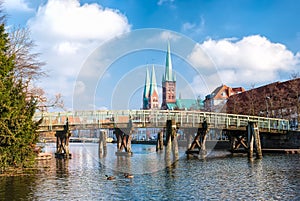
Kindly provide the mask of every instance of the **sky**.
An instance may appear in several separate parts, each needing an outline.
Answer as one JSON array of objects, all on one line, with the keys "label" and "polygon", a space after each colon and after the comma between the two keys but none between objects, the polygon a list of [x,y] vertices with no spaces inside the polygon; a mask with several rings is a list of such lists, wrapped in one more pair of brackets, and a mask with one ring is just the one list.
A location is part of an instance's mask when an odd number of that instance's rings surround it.
[{"label": "sky", "polygon": [[161,79],[164,71],[167,43],[171,46],[173,69],[177,79],[177,97],[180,93],[183,98],[203,98],[217,87],[223,84],[233,87],[241,86],[247,89],[278,81],[284,81],[290,79],[291,74],[300,72],[300,1],[293,0],[153,0],[18,0],[5,0],[2,7],[7,15],[7,25],[8,29],[15,26],[26,27],[31,31],[31,37],[36,44],[35,51],[41,54],[39,59],[47,64],[43,68],[49,76],[39,79],[35,84],[44,89],[49,97],[58,93],[62,94],[66,110],[111,109],[139,109],[142,105],[142,97],[145,78],[146,68],[150,70],[155,67],[156,78],[161,98]]}]

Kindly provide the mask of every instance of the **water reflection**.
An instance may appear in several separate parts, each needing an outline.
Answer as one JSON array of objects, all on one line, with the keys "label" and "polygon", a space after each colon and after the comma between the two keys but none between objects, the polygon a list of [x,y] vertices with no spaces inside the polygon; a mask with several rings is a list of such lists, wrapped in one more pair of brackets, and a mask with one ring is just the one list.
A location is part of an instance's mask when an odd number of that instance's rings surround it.
[{"label": "water reflection", "polygon": [[56,177],[59,178],[64,178],[68,177],[69,160],[61,159],[55,159],[56,163]]},{"label": "water reflection", "polygon": [[1,176],[0,179],[0,199],[3,200],[19,200],[21,197],[25,200],[30,200],[34,195],[34,189],[37,187],[36,180],[37,179],[35,175],[28,175],[26,176],[6,176],[8,177]]},{"label": "water reflection", "polygon": [[[13,177],[0,177],[0,198],[6,200],[133,200],[293,200],[299,198],[300,186],[300,155],[267,155],[261,160],[248,161],[246,157],[234,157],[216,158],[212,157],[205,160],[194,159],[188,160],[183,155],[176,163],[164,161],[164,151],[160,153],[155,153],[155,146],[132,145],[134,153],[132,157],[115,157],[115,146],[111,144],[107,146],[107,153],[106,157],[99,158],[98,144],[71,144],[70,148],[73,158],[69,160],[54,160],[42,162],[42,166],[47,168],[39,174]],[[124,178],[123,172],[135,173],[133,179]],[[117,178],[112,181],[106,180],[105,174],[113,175]],[[47,150],[52,151],[51,145]],[[216,157],[222,153],[216,153]]]}]

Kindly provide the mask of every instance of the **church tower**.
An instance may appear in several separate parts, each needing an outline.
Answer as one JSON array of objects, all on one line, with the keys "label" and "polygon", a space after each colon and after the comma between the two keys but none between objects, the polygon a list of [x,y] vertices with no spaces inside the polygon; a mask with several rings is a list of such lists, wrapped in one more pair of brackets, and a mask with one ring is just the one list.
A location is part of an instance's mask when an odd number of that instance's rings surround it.
[{"label": "church tower", "polygon": [[149,100],[148,102],[150,88],[150,84],[149,71],[147,67],[146,74],[145,83],[144,87],[143,98],[143,109],[149,109]]},{"label": "church tower", "polygon": [[153,64],[152,70],[151,79],[149,95],[149,109],[158,109],[159,107],[159,99],[157,87],[156,78],[154,67],[154,66]]},{"label": "church tower", "polygon": [[176,107],[176,78],[172,71],[172,63],[170,49],[170,45],[168,40],[167,54],[166,57],[166,61],[165,72],[162,79],[162,95],[163,95],[161,108],[164,109],[176,109],[173,107]]},{"label": "church tower", "polygon": [[154,66],[153,64],[151,75],[151,81],[149,78],[149,73],[148,68],[146,72],[146,77],[144,89],[143,98],[143,109],[159,109],[159,96],[157,88],[156,78]]}]

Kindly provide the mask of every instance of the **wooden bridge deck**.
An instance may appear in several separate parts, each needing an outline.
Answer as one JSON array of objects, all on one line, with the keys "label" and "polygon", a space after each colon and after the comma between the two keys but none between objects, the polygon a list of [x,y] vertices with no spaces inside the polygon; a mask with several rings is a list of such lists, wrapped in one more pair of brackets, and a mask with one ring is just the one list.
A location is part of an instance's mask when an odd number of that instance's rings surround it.
[{"label": "wooden bridge deck", "polygon": [[201,127],[201,123],[206,120],[210,128],[234,130],[245,130],[249,122],[257,122],[261,132],[278,133],[284,133],[289,130],[289,121],[284,119],[270,118],[261,117],[221,113],[193,111],[179,111],[157,110],[115,110],[107,111],[100,110],[98,111],[84,111],[64,112],[42,113],[36,113],[34,117],[35,120],[43,119],[39,129],[41,132],[46,131],[62,130],[67,118],[71,129],[84,129],[107,128],[127,128],[130,120],[135,128],[165,128],[167,120],[174,119],[178,127],[183,128],[197,128]]}]

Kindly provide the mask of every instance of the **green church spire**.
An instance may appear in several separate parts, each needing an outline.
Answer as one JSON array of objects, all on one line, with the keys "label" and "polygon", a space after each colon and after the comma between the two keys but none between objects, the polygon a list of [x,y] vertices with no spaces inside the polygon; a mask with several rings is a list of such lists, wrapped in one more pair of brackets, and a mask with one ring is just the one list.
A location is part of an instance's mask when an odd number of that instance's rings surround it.
[{"label": "green church spire", "polygon": [[168,40],[168,42],[167,52],[166,59],[165,74],[162,81],[164,82],[167,81],[176,81],[175,77],[172,72],[172,61],[171,57],[170,44]]},{"label": "green church spire", "polygon": [[156,79],[155,71],[154,66],[153,64],[152,69],[151,79],[150,88],[150,95],[148,96],[152,96],[155,91],[158,95],[158,93]]},{"label": "green church spire", "polygon": [[144,88],[143,97],[143,109],[147,109],[148,107],[148,103],[149,105],[148,101],[150,89],[150,84],[149,71],[147,67],[146,71],[146,75]]}]

